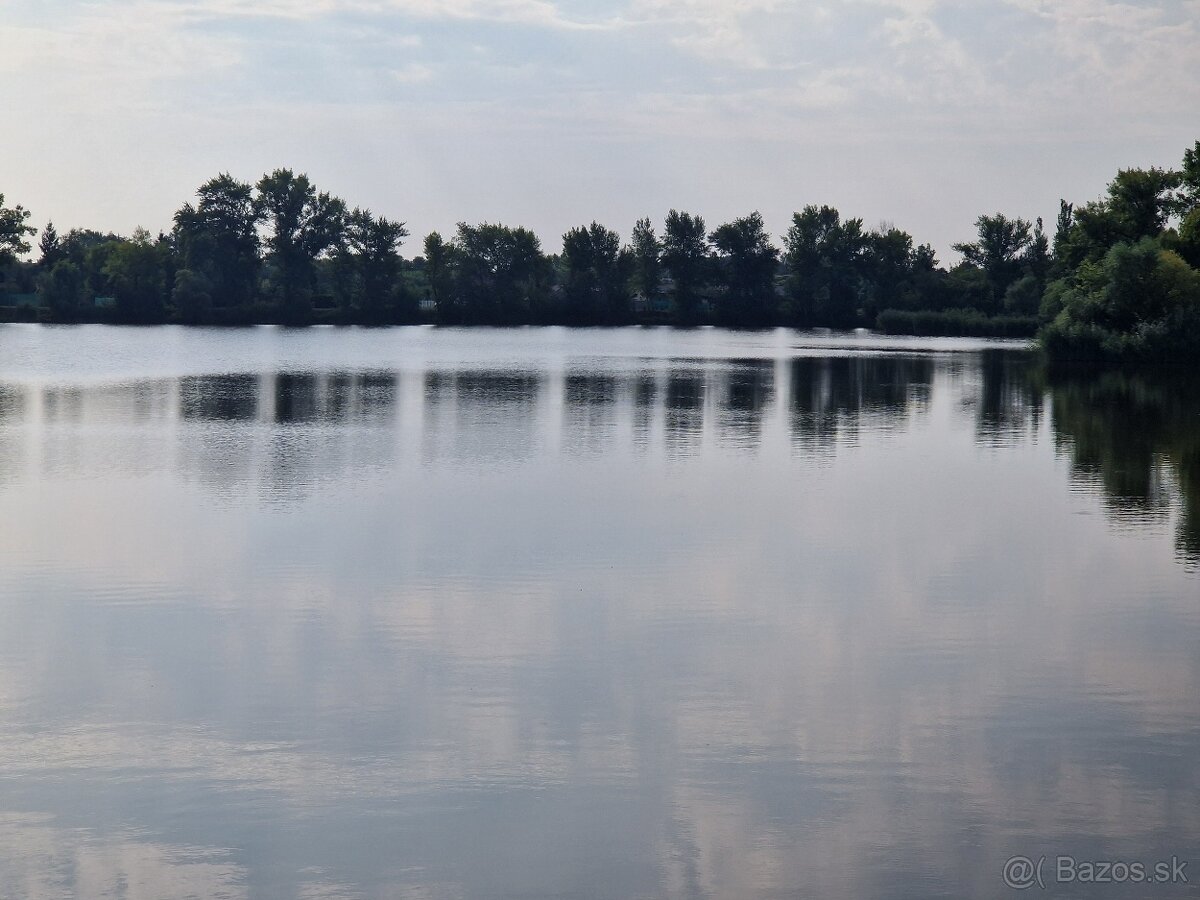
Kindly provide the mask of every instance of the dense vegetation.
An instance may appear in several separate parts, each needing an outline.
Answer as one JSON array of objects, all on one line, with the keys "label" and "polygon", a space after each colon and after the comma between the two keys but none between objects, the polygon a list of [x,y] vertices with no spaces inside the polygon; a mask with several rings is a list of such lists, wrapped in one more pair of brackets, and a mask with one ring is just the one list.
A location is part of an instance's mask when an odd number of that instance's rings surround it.
[{"label": "dense vegetation", "polygon": [[595,222],[566,232],[559,253],[549,256],[531,230],[497,224],[459,225],[453,235],[429,234],[419,255],[405,260],[400,249],[409,234],[404,224],[350,206],[287,169],[275,170],[252,185],[223,174],[209,181],[175,215],[172,230],[154,236],[142,229],[127,237],[78,229],[60,235],[52,223],[40,234],[37,261],[23,260],[35,235],[26,210],[0,205],[0,305],[10,317],[62,322],[311,323],[583,324],[602,325],[655,322],[681,325],[875,327],[892,333],[1031,335],[1042,325],[1045,345],[1055,357],[1157,358],[1195,354],[1200,336],[1200,141],[1177,170],[1122,170],[1101,199],[1079,208],[1062,202],[1053,244],[1041,224],[995,214],[978,217],[975,240],[954,245],[963,261],[947,270],[931,250],[891,224],[872,229],[830,207],[808,206],[796,214],[778,247],[757,212],[710,229],[700,216],[672,209],[659,232],[649,218],[637,221],[627,244],[616,232]]},{"label": "dense vegetation", "polygon": [[1048,321],[1041,338],[1052,359],[1150,362],[1200,359],[1200,146],[1199,142],[1186,152],[1181,170],[1124,170],[1118,173],[1104,198],[1077,209],[1065,203],[1060,211],[1054,273],[1043,298],[1042,317]]}]

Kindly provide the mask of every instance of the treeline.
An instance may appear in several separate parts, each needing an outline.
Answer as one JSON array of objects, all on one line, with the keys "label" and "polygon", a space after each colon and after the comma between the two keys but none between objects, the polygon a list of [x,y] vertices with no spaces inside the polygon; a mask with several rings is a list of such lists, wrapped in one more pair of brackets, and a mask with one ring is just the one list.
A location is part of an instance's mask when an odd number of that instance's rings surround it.
[{"label": "treeline", "polygon": [[0,195],[0,303],[12,317],[64,322],[84,321],[218,323],[398,323],[615,325],[635,323],[721,324],[733,327],[869,327],[902,332],[1028,336],[1044,324],[1046,344],[1057,353],[1109,352],[1115,338],[1150,322],[1138,339],[1148,348],[1183,315],[1200,258],[1198,142],[1179,171],[1122,170],[1103,199],[1077,209],[1063,201],[1053,240],[1038,219],[1035,223],[999,214],[978,217],[975,240],[954,245],[963,260],[949,269],[939,264],[932,248],[890,224],[871,229],[827,206],[808,206],[795,214],[778,247],[757,212],[710,229],[700,215],[671,210],[660,227],[646,218],[636,222],[627,242],[614,230],[594,222],[566,232],[560,251],[549,255],[529,229],[495,224],[460,224],[452,235],[429,234],[417,256],[402,256],[407,227],[318,190],[307,177],[280,168],[251,185],[224,174],[209,181],[175,214],[172,230],[154,236],[142,229],[127,237],[78,229],[60,235],[51,223],[39,236],[37,261],[22,261],[36,235],[23,208],[6,209]]},{"label": "treeline", "polygon": [[949,271],[940,266],[932,249],[894,226],[871,229],[827,206],[810,206],[795,214],[779,248],[756,212],[710,230],[701,216],[672,210],[660,228],[646,218],[636,223],[628,240],[597,222],[567,231],[558,254],[546,254],[537,236],[528,229],[497,224],[459,225],[453,235],[429,234],[419,255],[406,259],[401,253],[407,227],[317,190],[307,177],[281,168],[250,185],[225,174],[210,180],[175,214],[173,229],[155,236],[141,229],[129,237],[77,228],[61,235],[52,223],[39,236],[36,262],[18,261],[33,249],[29,213],[19,207],[4,212],[0,262],[7,279],[0,288],[15,316],[59,322],[104,321],[140,323],[391,323],[615,325],[652,321],[682,325],[876,327],[884,311],[921,312],[925,319],[882,318],[904,329],[940,313],[937,329],[993,328],[990,319],[1004,315],[1006,331],[1031,334],[1051,258],[1040,226],[998,215],[979,218],[980,240],[995,232],[1010,236],[1006,244],[982,244],[974,257]]}]

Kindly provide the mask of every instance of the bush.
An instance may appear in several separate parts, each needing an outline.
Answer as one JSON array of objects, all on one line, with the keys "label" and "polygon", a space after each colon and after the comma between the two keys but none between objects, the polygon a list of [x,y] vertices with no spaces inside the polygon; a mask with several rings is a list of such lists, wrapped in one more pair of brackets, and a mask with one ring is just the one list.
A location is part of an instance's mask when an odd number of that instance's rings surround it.
[{"label": "bush", "polygon": [[977,310],[969,309],[932,310],[914,311],[889,309],[880,313],[877,319],[877,329],[885,333],[901,335],[1000,337],[1023,338],[1031,337],[1036,333],[1039,323],[1037,318],[1032,316],[987,316]]}]

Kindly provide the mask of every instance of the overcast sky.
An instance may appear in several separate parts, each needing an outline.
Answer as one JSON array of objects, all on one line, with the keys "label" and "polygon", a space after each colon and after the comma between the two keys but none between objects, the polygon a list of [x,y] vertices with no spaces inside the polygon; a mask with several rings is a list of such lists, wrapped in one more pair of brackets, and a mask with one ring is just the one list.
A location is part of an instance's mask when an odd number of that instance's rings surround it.
[{"label": "overcast sky", "polygon": [[639,215],[660,221],[671,206],[703,214],[710,227],[758,208],[777,236],[805,203],[830,203],[872,225],[890,220],[948,256],[950,242],[970,237],[975,216],[994,211],[1053,221],[1059,199],[1092,200],[1120,166],[1175,165],[1200,134],[1200,0],[1158,0],[1127,4],[1095,0],[890,0],[13,0],[0,0],[0,76],[3,92],[0,191],[33,211],[36,222],[128,232],[138,225],[162,230],[203,180],[224,170],[249,181],[280,165],[308,172],[320,188],[410,224],[406,256],[419,252],[419,236],[462,220],[528,225],[556,252],[566,228],[596,219],[627,235]]}]

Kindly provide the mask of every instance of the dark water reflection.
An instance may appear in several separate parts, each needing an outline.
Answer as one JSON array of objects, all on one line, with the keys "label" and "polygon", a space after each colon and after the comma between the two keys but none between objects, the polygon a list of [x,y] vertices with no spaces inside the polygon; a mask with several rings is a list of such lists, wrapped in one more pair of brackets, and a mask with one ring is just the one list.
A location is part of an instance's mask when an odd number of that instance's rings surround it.
[{"label": "dark water reflection", "polygon": [[[1008,897],[1001,870],[1010,855],[1200,862],[1200,398],[1193,386],[1126,376],[1050,377],[1011,347],[959,353],[810,348],[802,335],[679,334],[676,353],[660,333],[458,332],[276,332],[0,331],[0,896],[411,897]],[[1187,897],[1189,886],[1055,887],[1053,896]]]}]

